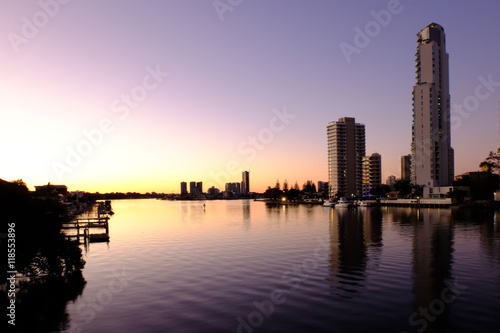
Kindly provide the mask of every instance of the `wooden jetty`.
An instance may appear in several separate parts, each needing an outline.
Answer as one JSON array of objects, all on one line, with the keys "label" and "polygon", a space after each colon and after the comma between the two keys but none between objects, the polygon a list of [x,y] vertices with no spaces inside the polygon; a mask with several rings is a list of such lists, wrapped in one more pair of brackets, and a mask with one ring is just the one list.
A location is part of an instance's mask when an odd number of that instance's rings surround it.
[{"label": "wooden jetty", "polygon": [[[62,229],[69,230],[76,230],[77,234],[68,234],[65,236],[69,239],[75,239],[80,240],[82,237],[84,241],[95,242],[109,242],[109,216],[102,216],[98,215],[97,217],[77,218],[67,223],[63,224]],[[105,233],[90,233],[90,229],[104,229]]]}]

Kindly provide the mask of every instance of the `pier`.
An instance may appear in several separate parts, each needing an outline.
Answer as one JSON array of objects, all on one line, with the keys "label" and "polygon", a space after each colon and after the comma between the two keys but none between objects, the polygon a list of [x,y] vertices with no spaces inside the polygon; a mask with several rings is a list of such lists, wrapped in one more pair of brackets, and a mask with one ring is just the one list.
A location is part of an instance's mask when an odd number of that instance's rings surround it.
[{"label": "pier", "polygon": [[383,206],[409,207],[434,208],[444,207],[448,207],[452,206],[453,202],[451,198],[435,199],[428,199],[418,198],[416,199],[380,199],[380,205]]},{"label": "pier", "polygon": [[[79,240],[83,238],[84,242],[88,240],[90,242],[109,242],[109,216],[102,216],[98,215],[97,217],[77,218],[67,223],[63,224],[62,229],[67,230],[76,230],[76,234],[66,234],[67,239],[75,239]],[[92,229],[100,229],[105,232],[97,233],[91,233],[90,230]]]}]

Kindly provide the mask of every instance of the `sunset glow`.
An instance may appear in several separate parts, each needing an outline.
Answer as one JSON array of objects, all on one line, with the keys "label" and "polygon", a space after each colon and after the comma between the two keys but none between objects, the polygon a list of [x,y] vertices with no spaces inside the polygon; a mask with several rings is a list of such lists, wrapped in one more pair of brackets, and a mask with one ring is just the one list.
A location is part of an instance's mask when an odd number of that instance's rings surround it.
[{"label": "sunset glow", "polygon": [[[497,34],[499,29],[497,0],[455,5],[450,2],[402,1],[394,9],[391,1],[341,2],[319,1],[289,1],[285,2],[245,1],[231,11],[218,12],[211,1],[121,1],[95,2],[73,1],[66,3],[55,1],[13,1],[4,3],[0,12],[0,28],[3,33],[0,58],[0,137],[3,160],[0,167],[0,178],[7,180],[23,179],[30,188],[50,182],[65,184],[72,190],[108,192],[123,191],[179,193],[181,181],[202,181],[204,191],[212,186],[223,189],[225,182],[241,181],[241,171],[250,170],[251,191],[261,192],[278,180],[301,186],[309,179],[315,182],[328,180],[327,167],[326,124],[341,117],[354,117],[366,126],[366,154],[378,153],[382,156],[383,182],[390,175],[400,176],[400,157],[410,152],[412,108],[412,88],[415,83],[414,57],[417,32],[431,22],[438,22],[445,28],[450,62],[450,84],[452,123],[452,145],[455,150],[455,174],[476,170],[489,151],[499,147],[500,53]],[[378,24],[378,30],[369,32],[364,46],[356,33],[370,27],[370,21]],[[487,98],[472,100],[478,89],[490,93]],[[376,23],[381,11],[393,14],[383,23]],[[347,56],[341,45],[354,46],[358,50]]]}]

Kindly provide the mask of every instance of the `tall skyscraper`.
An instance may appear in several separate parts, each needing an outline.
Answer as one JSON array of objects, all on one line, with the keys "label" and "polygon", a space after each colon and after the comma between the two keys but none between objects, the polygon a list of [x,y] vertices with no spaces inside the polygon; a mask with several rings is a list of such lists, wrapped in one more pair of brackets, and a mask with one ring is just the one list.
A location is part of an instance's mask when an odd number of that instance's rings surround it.
[{"label": "tall skyscraper", "polygon": [[401,179],[409,181],[411,180],[411,154],[407,155],[401,156]]},{"label": "tall skyscraper", "polygon": [[187,194],[187,183],[185,182],[181,182],[180,185],[181,189],[181,193],[182,195]]},{"label": "tall skyscraper", "polygon": [[243,171],[242,174],[242,181],[241,188],[242,194],[246,194],[250,192],[249,175],[249,171]]},{"label": "tall skyscraper", "polygon": [[327,126],[328,148],[329,191],[330,196],[334,196],[338,193],[343,196],[361,196],[362,192],[362,159],[366,152],[365,145],[365,126],[362,124],[355,123],[355,118],[341,118],[337,121],[330,122]]},{"label": "tall skyscraper", "polygon": [[370,197],[372,196],[370,192],[373,189],[381,185],[381,155],[377,153],[373,153],[372,155],[368,156],[364,156],[362,160],[362,170],[363,174],[362,179],[362,185],[363,197]]},{"label": "tall skyscraper", "polygon": [[197,194],[196,182],[191,181],[190,184],[190,194],[195,195]]},{"label": "tall skyscraper", "polygon": [[446,46],[444,29],[436,23],[431,23],[417,34],[417,49],[415,54],[416,68],[416,83],[413,89],[413,111],[411,157],[411,181],[421,186],[436,187],[450,185],[454,178],[454,153],[451,147],[449,77],[448,55],[446,51]]}]

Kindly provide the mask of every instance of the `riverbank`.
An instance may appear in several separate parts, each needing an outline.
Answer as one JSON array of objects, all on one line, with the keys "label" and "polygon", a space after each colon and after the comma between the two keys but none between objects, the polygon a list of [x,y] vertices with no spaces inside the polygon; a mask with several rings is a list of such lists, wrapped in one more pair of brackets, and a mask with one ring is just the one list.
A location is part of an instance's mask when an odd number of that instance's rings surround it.
[{"label": "riverbank", "polygon": [[322,205],[324,201],[322,200],[324,199],[312,199],[296,200],[292,201],[288,200],[278,200],[263,198],[259,198],[261,199],[255,199],[254,201],[264,202],[269,204],[284,205],[298,205],[302,204],[313,205]]}]

